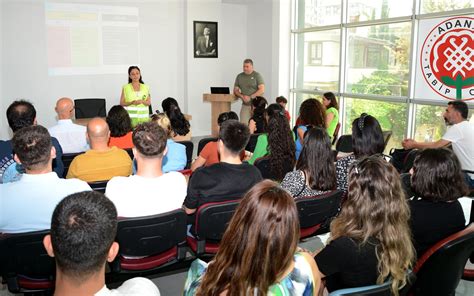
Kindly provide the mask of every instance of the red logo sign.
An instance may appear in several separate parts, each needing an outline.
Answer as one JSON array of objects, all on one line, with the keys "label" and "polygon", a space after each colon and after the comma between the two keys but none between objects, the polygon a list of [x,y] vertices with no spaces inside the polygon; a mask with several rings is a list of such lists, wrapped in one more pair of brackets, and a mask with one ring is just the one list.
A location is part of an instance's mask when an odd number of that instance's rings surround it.
[{"label": "red logo sign", "polygon": [[426,82],[435,92],[444,97],[451,100],[470,100],[474,99],[474,18],[468,17],[456,17],[445,20],[434,27],[425,39],[420,55],[422,72]]}]

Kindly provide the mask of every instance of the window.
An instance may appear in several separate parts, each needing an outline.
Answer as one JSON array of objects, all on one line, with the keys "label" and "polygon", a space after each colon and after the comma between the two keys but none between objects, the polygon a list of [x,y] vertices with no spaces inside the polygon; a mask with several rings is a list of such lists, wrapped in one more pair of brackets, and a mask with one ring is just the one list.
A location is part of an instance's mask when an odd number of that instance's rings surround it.
[{"label": "window", "polygon": [[348,0],[348,12],[349,22],[368,21],[404,16],[412,15],[412,8],[413,0],[403,1],[403,5],[399,5],[401,4],[400,0],[386,0],[382,1],[378,0]]},{"label": "window", "polygon": [[341,1],[329,0],[296,0],[296,12],[297,16],[296,21],[296,28],[300,29],[318,26],[332,25],[340,23],[341,19]]},{"label": "window", "polygon": [[416,141],[427,142],[436,141],[440,139],[446,130],[446,125],[442,115],[446,108],[446,106],[441,106],[421,105],[416,105],[415,124],[415,134],[414,138]]},{"label": "window", "polygon": [[308,60],[308,65],[314,66],[318,66],[322,64],[322,42],[308,42],[308,55],[309,53]]}]

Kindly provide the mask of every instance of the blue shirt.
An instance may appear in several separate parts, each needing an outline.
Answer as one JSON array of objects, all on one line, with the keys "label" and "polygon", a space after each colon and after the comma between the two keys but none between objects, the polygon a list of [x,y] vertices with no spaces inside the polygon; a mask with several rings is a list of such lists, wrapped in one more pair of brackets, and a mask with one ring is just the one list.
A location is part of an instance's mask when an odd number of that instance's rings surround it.
[{"label": "blue shirt", "polygon": [[28,174],[24,173],[18,181],[4,184],[0,184],[0,232],[9,233],[19,233],[50,229],[52,213],[57,204],[65,197],[73,193],[92,190],[86,182],[76,179],[61,179],[53,172],[43,174]]},{"label": "blue shirt", "polygon": [[[299,159],[299,156],[302,150],[302,145],[299,138],[298,133],[296,135],[296,149],[295,156],[296,154],[296,159]],[[301,125],[297,128],[300,129],[300,127],[302,131],[305,132],[307,131],[307,126],[303,125]]]},{"label": "blue shirt", "polygon": [[187,160],[186,152],[186,148],[183,144],[177,143],[171,139],[167,139],[167,146],[168,150],[166,154],[163,159],[163,163],[162,168],[164,174],[171,171],[177,171],[182,170],[185,168]]}]

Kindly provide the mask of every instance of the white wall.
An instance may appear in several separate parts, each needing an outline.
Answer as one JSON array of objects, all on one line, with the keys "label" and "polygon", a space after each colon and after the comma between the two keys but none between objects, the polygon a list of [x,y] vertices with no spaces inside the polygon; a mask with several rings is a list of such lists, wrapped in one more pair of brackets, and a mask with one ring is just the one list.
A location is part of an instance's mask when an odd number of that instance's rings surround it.
[{"label": "white wall", "polygon": [[[6,128],[3,127],[7,125],[7,122],[5,116],[5,112],[4,101],[7,101],[4,99],[3,88],[3,72],[5,68],[5,67],[1,66],[0,69],[0,139],[4,139],[8,138],[8,135],[6,131]],[[3,39],[1,36],[3,36],[3,30],[2,32],[3,24],[3,18],[4,20],[3,11],[3,6],[1,0],[0,2],[0,65],[3,65],[3,54],[2,56],[3,48]]]}]

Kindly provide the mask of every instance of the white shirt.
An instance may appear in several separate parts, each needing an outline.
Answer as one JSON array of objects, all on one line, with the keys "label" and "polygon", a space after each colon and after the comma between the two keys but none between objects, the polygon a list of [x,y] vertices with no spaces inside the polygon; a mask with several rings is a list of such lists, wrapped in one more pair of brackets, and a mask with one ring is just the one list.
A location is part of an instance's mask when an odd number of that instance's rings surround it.
[{"label": "white shirt", "polygon": [[89,146],[86,139],[86,127],[81,125],[74,124],[71,119],[58,120],[56,125],[49,128],[48,130],[51,136],[57,138],[63,150],[63,153],[76,153],[85,151],[89,149]]},{"label": "white shirt", "polygon": [[[453,151],[458,158],[461,164],[462,169],[474,171],[474,124],[467,121],[462,121],[462,122],[452,125],[443,136],[442,139],[452,142]],[[474,174],[471,174],[471,178],[473,178]]]},{"label": "white shirt", "polygon": [[131,296],[161,296],[158,287],[150,280],[146,278],[140,277],[135,277],[124,282],[121,286],[116,289],[111,290],[104,286],[101,290],[94,294],[96,296],[109,296],[107,295],[116,296],[124,295]]},{"label": "white shirt", "polygon": [[141,176],[135,175],[127,177],[115,177],[110,180],[107,185],[105,195],[115,204],[119,217],[137,217],[160,214],[181,208],[187,192],[187,185],[185,177],[180,172],[170,172],[156,178],[146,178]]}]

